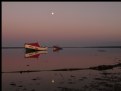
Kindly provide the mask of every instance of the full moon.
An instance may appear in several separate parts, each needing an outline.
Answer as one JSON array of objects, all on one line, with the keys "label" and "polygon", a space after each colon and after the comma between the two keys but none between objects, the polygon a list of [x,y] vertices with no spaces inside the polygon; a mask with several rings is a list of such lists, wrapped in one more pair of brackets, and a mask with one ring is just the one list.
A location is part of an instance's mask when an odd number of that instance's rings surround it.
[{"label": "full moon", "polygon": [[54,12],[51,12],[52,15],[54,15]]}]

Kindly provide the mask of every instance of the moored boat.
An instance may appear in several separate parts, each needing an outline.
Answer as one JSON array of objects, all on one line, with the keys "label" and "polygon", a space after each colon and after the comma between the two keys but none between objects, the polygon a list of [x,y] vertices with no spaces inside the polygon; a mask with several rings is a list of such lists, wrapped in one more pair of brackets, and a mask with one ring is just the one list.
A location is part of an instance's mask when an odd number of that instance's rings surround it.
[{"label": "moored boat", "polygon": [[58,46],[53,46],[53,51],[57,51],[62,50],[62,48]]},{"label": "moored boat", "polygon": [[26,50],[30,51],[28,50],[33,51],[43,51],[48,49],[48,47],[45,47],[41,46],[37,43],[25,43],[24,48],[25,46]]}]

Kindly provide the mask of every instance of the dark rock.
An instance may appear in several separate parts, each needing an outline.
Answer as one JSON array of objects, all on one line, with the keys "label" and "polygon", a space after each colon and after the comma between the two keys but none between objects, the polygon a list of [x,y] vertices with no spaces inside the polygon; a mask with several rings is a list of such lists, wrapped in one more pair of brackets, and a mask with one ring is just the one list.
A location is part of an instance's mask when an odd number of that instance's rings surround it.
[{"label": "dark rock", "polygon": [[38,80],[35,78],[33,79],[31,80]]},{"label": "dark rock", "polygon": [[17,85],[14,83],[9,84],[15,86]]},{"label": "dark rock", "polygon": [[17,87],[24,87],[21,85],[19,86]]}]

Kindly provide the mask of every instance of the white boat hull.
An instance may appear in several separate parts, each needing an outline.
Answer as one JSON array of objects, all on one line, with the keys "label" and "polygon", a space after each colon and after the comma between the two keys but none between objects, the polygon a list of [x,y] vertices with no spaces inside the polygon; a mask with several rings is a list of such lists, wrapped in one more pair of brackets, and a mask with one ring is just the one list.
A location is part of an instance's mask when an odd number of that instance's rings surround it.
[{"label": "white boat hull", "polygon": [[25,43],[25,48],[30,49],[38,50],[43,51],[48,49],[48,47],[39,47],[26,44]]}]

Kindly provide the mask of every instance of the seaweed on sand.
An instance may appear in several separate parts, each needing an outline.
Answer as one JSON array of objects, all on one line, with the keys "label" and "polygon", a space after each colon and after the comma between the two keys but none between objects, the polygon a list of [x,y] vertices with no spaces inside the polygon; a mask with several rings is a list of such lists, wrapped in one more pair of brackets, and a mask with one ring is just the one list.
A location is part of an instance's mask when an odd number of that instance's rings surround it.
[{"label": "seaweed on sand", "polygon": [[98,70],[107,70],[112,69],[116,67],[121,67],[121,63],[117,63],[119,64],[111,65],[101,65],[94,67],[89,67],[89,69]]}]

